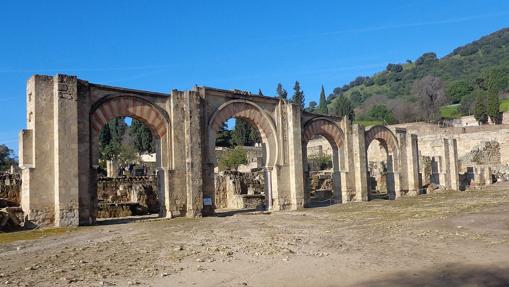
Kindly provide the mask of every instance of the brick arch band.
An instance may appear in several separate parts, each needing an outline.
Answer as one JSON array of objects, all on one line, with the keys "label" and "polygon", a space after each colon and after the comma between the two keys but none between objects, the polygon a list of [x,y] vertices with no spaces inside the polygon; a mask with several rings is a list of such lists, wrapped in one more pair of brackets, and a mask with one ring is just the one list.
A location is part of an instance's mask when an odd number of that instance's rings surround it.
[{"label": "brick arch band", "polygon": [[387,147],[390,152],[394,153],[398,153],[398,143],[396,138],[394,134],[387,127],[383,126],[374,126],[367,131],[366,130],[365,137],[365,146],[367,150],[372,141],[376,139],[382,142]]},{"label": "brick arch band", "polygon": [[302,136],[303,147],[305,147],[309,141],[313,138],[318,135],[322,136],[327,139],[333,148],[337,149],[341,147],[344,141],[344,134],[340,127],[339,127],[334,123],[329,120],[321,118],[317,118],[310,121],[305,125]]},{"label": "brick arch band", "polygon": [[209,159],[215,162],[215,154],[214,152],[217,133],[227,119],[234,118],[245,120],[258,129],[260,133],[262,140],[267,150],[267,157],[266,164],[270,166],[274,166],[277,155],[277,143],[275,137],[275,128],[271,118],[256,104],[245,100],[232,100],[221,105],[214,113],[211,117],[208,125],[209,129]]},{"label": "brick arch band", "polygon": [[119,117],[132,117],[145,123],[152,131],[157,138],[163,138],[166,134],[168,130],[168,116],[148,100],[133,96],[118,96],[111,98],[107,98],[96,105],[91,111],[90,118],[91,130],[96,134],[98,134],[104,125],[110,120]]},{"label": "brick arch band", "polygon": [[365,132],[365,147],[367,151],[371,142],[376,139],[386,148],[387,154],[389,157],[389,153],[392,153],[393,171],[399,171],[399,147],[397,139],[395,135],[387,127],[383,126],[374,126]]}]

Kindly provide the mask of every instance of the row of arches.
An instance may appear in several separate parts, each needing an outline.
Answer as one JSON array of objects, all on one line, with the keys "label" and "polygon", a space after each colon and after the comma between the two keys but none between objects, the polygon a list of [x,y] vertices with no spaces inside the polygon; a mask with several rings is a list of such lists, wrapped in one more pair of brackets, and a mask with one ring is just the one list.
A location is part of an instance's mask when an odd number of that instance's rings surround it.
[{"label": "row of arches", "polygon": [[[214,210],[214,166],[217,162],[215,144],[217,133],[225,121],[230,118],[240,119],[252,125],[258,132],[263,152],[264,192],[267,196],[267,206],[276,210],[293,210],[305,206],[309,201],[309,196],[304,189],[306,146],[316,136],[323,136],[332,148],[333,159],[332,168],[335,201],[351,200],[352,194],[357,196],[356,200],[364,200],[367,168],[365,156],[367,149],[364,143],[378,142],[382,148],[390,153],[395,182],[402,162],[411,165],[408,142],[402,158],[401,145],[398,141],[404,137],[398,133],[398,139],[386,127],[373,127],[364,134],[364,128],[335,118],[302,112],[296,105],[274,98],[254,96],[242,91],[235,90],[231,91],[197,86],[187,91],[172,90],[171,94],[143,91],[93,84],[73,76],[59,75],[52,77],[35,75],[27,85],[28,115],[38,115],[27,119],[27,128],[20,136],[20,165],[23,169],[23,207],[30,219],[51,222],[58,226],[64,226],[93,223],[97,210],[97,187],[99,162],[99,135],[102,127],[114,118],[129,117],[136,120],[137,125],[142,122],[153,137],[156,154],[155,167],[158,186],[161,216],[198,216]],[[406,174],[402,178],[406,187],[414,178]],[[411,157],[416,159],[417,149],[416,144]],[[345,190],[349,191],[348,198],[344,196]],[[102,159],[111,159],[102,153]]]},{"label": "row of arches", "polygon": [[[170,134],[172,130],[169,116],[165,109],[142,97],[130,95],[105,96],[93,105],[90,114],[90,130],[92,146],[91,162],[97,165],[97,140],[99,132],[106,122],[118,117],[131,117],[141,121],[149,127],[157,143],[157,168],[159,173],[158,192],[160,201],[165,202],[171,191],[168,177],[164,175],[164,171],[169,169],[172,146]],[[267,207],[271,208],[274,197],[277,197],[278,187],[273,171],[281,162],[282,153],[279,139],[280,133],[271,114],[255,103],[247,100],[238,99],[227,101],[220,105],[211,113],[206,124],[207,141],[206,158],[209,166],[217,165],[215,146],[217,134],[224,122],[231,118],[245,120],[259,131],[261,138],[264,155],[265,186],[264,191],[267,197]],[[342,202],[342,188],[347,188],[347,178],[340,175],[348,170],[348,162],[347,139],[343,130],[339,125],[337,120],[326,117],[313,117],[302,124],[301,132],[304,187],[304,206],[310,206],[309,180],[309,170],[307,166],[307,146],[310,141],[318,136],[325,138],[331,147],[332,153],[332,191],[334,202]],[[366,154],[372,142],[377,142],[386,153],[392,174],[397,173],[399,166],[398,140],[390,130],[382,126],[375,126],[366,131],[365,136]],[[212,195],[204,193],[204,197]]]}]

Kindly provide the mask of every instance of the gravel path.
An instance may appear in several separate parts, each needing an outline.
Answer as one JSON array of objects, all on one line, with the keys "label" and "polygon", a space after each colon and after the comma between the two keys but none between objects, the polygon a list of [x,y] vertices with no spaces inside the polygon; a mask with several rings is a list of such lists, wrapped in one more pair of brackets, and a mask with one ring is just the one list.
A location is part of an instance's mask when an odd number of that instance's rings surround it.
[{"label": "gravel path", "polygon": [[496,186],[488,190],[439,193],[394,201],[377,201],[337,205],[294,212],[262,213],[239,213],[232,216],[191,219],[154,220],[132,223],[78,228],[32,240],[9,241],[9,234],[0,234],[0,285],[15,286],[342,286],[509,286],[509,187]]}]

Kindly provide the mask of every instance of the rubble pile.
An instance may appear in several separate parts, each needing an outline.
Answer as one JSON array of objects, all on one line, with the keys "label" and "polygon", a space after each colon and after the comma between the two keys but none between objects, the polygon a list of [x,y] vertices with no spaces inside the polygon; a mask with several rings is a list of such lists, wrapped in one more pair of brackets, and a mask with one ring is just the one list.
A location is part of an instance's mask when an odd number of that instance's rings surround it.
[{"label": "rubble pile", "polygon": [[134,215],[143,215],[159,212],[159,201],[157,193],[157,178],[154,176],[141,176],[137,177],[127,177],[109,178],[107,177],[99,178],[97,184],[98,208],[98,217],[102,218],[107,217],[120,217]]},{"label": "rubble pile", "polygon": [[483,141],[483,142],[471,150],[467,155],[463,156],[460,160],[462,166],[483,165],[499,164],[501,157],[500,148],[500,144],[496,141]]},{"label": "rubble pile", "polygon": [[21,178],[20,174],[14,173],[15,174],[7,173],[0,173],[0,200],[4,201],[9,202],[9,206],[19,206],[20,204],[21,182]]}]

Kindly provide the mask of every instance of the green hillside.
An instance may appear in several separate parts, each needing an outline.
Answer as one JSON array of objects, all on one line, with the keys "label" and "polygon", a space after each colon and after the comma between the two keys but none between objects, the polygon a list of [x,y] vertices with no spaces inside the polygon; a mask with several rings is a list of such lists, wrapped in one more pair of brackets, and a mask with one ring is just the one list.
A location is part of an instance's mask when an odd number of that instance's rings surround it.
[{"label": "green hillside", "polygon": [[[349,98],[356,111],[356,118],[362,120],[377,120],[368,116],[370,109],[375,105],[385,104],[393,114],[396,122],[405,122],[419,120],[418,94],[412,89],[416,82],[427,76],[439,77],[442,91],[445,96],[441,106],[455,105],[447,107],[442,107],[440,111],[443,118],[453,118],[472,113],[474,100],[477,93],[481,93],[485,75],[489,71],[496,70],[505,76],[505,83],[502,92],[507,90],[507,81],[509,73],[509,28],[505,28],[466,45],[457,48],[449,54],[440,59],[433,52],[425,53],[414,61],[408,60],[403,63],[388,64],[386,69],[371,76],[360,76],[348,84],[335,88],[328,100],[329,108],[342,96]],[[501,102],[507,107],[507,103]]]}]

